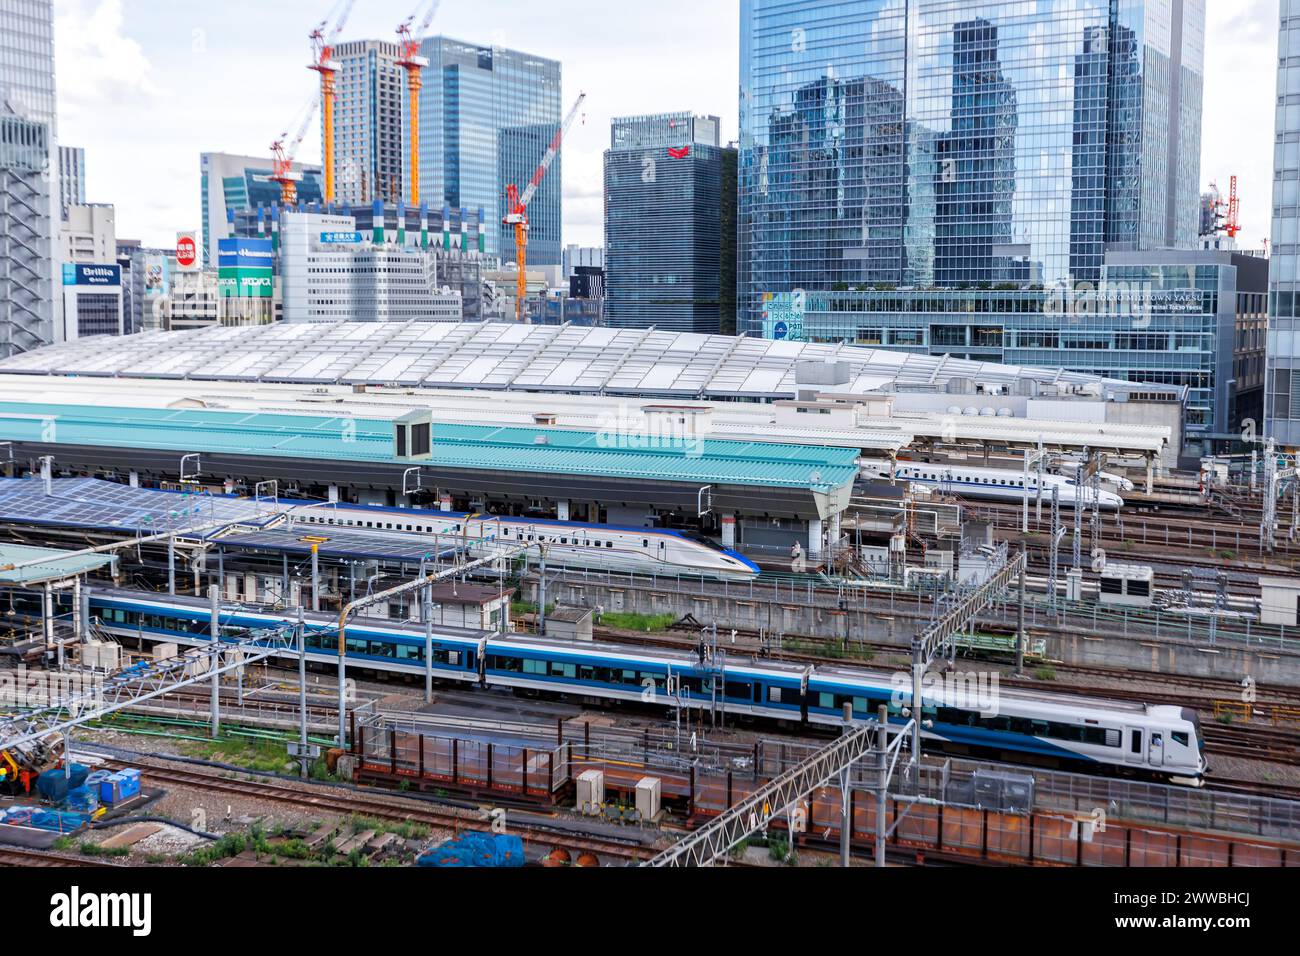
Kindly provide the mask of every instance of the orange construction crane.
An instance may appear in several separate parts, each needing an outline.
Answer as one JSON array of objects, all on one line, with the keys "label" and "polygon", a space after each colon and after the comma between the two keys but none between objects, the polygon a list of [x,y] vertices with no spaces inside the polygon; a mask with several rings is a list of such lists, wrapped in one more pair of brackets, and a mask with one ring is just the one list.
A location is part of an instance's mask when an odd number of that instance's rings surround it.
[{"label": "orange construction crane", "polygon": [[[427,33],[433,18],[440,4],[440,0],[425,0],[425,4],[403,22],[397,29],[400,51],[398,65],[406,70],[408,82],[408,114],[410,169],[410,204],[418,207],[421,201],[419,170],[420,156],[419,145],[420,125],[419,108],[422,85],[422,70],[429,65],[429,60],[419,54],[420,47]],[[421,8],[425,11],[418,28],[412,29]]]},{"label": "orange construction crane", "polygon": [[340,68],[338,62],[333,59],[333,50],[352,10],[355,0],[342,0],[310,35],[313,48],[313,61],[308,68],[320,73],[320,97],[323,120],[323,181],[324,200],[326,204],[333,203],[335,198],[334,140],[334,111],[336,96],[336,75]]},{"label": "orange construction crane", "polygon": [[505,225],[514,225],[517,257],[516,320],[522,322],[527,289],[526,267],[529,224],[527,213],[527,208],[561,148],[564,139],[586,98],[586,93],[581,93],[550,144],[540,164],[522,195],[515,184],[509,184],[506,191],[509,211],[503,221]]},{"label": "orange construction crane", "polygon": [[304,111],[305,115],[295,136],[291,140],[287,131],[281,134],[272,147],[274,172],[270,178],[281,185],[281,202],[287,206],[294,206],[297,201],[297,183],[302,180],[302,173],[293,169],[294,158],[315,117],[318,104],[318,99],[314,95]]},{"label": "orange construction crane", "polygon": [[1240,203],[1238,191],[1238,177],[1234,174],[1231,178],[1230,195],[1226,220],[1224,226],[1224,231],[1227,236],[1235,239],[1241,230],[1240,223]]}]

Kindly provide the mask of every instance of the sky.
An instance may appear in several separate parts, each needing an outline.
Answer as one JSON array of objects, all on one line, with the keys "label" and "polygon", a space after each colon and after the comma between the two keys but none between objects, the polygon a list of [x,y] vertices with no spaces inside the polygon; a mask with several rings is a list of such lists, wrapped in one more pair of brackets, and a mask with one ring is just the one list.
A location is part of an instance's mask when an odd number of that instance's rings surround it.
[{"label": "sky", "polygon": [[[115,204],[118,236],[168,247],[177,232],[200,228],[199,155],[206,150],[268,157],[270,144],[297,121],[316,88],[317,75],[306,68],[310,55],[308,35],[335,0],[54,0],[60,143],[87,149],[87,200]],[[564,243],[602,246],[602,158],[612,116],[687,110],[721,117],[723,141],[736,139],[738,94],[738,0],[657,0],[652,5],[613,0],[444,0],[431,31],[465,40],[525,50],[563,62],[565,111],[580,91],[589,94],[583,113],[563,147]],[[1278,0],[1208,0],[1202,182],[1217,182],[1226,195],[1231,175],[1239,175],[1244,248],[1256,248],[1268,237],[1271,195]],[[420,3],[415,0],[358,0],[343,38],[389,38]],[[319,137],[309,135],[297,158],[319,162]]]}]

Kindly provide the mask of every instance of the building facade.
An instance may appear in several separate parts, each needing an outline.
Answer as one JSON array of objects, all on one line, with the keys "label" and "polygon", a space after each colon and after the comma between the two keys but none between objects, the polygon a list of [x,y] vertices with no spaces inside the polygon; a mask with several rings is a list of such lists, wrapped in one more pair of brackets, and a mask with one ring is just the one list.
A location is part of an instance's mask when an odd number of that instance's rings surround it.
[{"label": "building facade", "polygon": [[335,111],[334,163],[336,201],[346,204],[365,204],[377,200],[394,203],[406,196],[405,131],[406,97],[404,71],[397,63],[401,51],[396,43],[376,40],[341,42],[334,47],[334,58],[341,66],[336,78],[338,94]]},{"label": "building facade", "polygon": [[110,263],[115,262],[117,247],[115,208],[112,204],[86,204],[65,207],[60,229],[60,252],[62,262],[83,264]]},{"label": "building facade", "polygon": [[674,113],[614,119],[611,130],[611,147],[604,156],[605,200],[605,320],[611,327],[657,328],[716,334],[720,331],[723,204],[732,200],[722,194],[722,149],[719,142],[719,119]]},{"label": "building facade", "polygon": [[758,328],[763,294],[840,288],[1021,286],[1098,281],[1105,251],[1194,246],[1199,228],[1199,172],[1205,0],[1079,0],[1065,8],[1007,0],[933,0],[921,3],[742,0],[738,284],[742,329]]},{"label": "building facade", "polygon": [[348,216],[302,212],[287,212],[281,217],[280,260],[284,321],[321,323],[345,321],[461,321],[463,312],[460,294],[438,287],[434,255],[418,247],[377,242],[357,230],[356,220]]},{"label": "building facade", "polygon": [[67,218],[67,210],[72,207],[86,204],[85,149],[77,147],[58,146],[60,194],[63,217]]},{"label": "building facade", "polygon": [[1276,118],[1269,319],[1267,354],[1266,434],[1288,447],[1300,447],[1300,270],[1300,0],[1281,0]]},{"label": "building facade", "polygon": [[[420,172],[422,197],[432,205],[486,209],[495,224],[488,232],[485,252],[506,262],[516,261],[513,228],[501,224],[507,213],[505,187],[513,183],[523,189],[531,179],[561,124],[561,63],[531,54],[441,37],[426,38],[420,53],[430,61],[424,70],[420,106]],[[562,153],[555,161],[528,209],[530,225],[528,267],[561,266],[562,241]]]},{"label": "building facade", "polygon": [[1123,381],[1187,389],[1185,454],[1196,457],[1226,447],[1261,421],[1268,275],[1266,258],[1225,251],[1162,250],[1107,254],[1099,287],[1090,292],[1028,288],[993,290],[884,290],[804,293],[798,303],[789,293],[768,300],[765,337],[820,343],[841,343],[1009,365],[1062,369]]},{"label": "building facade", "polygon": [[[200,155],[200,181],[203,240],[203,263],[208,266],[215,266],[219,241],[237,235],[233,224],[238,214],[278,204],[281,198],[281,186],[270,178],[274,174],[273,159],[241,156],[226,153],[211,152]],[[323,197],[322,169],[318,166],[295,163],[292,168],[303,176],[296,185],[299,201],[303,203],[320,203]]]},{"label": "building facade", "polygon": [[62,292],[56,267],[60,206],[57,148],[57,109],[54,67],[52,0],[0,0],[0,235],[10,240],[0,244],[0,357],[25,351],[53,341],[61,311]]}]

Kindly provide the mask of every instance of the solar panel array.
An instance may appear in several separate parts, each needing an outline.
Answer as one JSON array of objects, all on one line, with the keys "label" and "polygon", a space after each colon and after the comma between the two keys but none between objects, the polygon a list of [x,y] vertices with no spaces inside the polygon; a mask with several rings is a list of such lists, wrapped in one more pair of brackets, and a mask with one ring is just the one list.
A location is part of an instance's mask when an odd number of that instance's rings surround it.
[{"label": "solar panel array", "polygon": [[[796,372],[799,362],[844,362],[850,367],[849,381],[835,390],[858,393],[892,387],[943,387],[950,379],[967,378],[983,383],[1010,383],[1026,379],[1056,383],[1087,384],[1104,381],[1094,376],[842,345],[801,343],[654,330],[481,323],[382,322],[224,327],[79,340],[55,345],[0,362],[0,373],[12,373],[324,384],[361,384],[696,397],[792,397],[797,393]],[[1135,386],[1108,383],[1118,390]]]},{"label": "solar panel array", "polygon": [[225,534],[217,541],[223,547],[300,555],[310,554],[313,544],[318,545],[318,553],[323,556],[345,559],[379,560],[417,565],[423,560],[445,560],[459,553],[459,538],[455,537],[369,531],[362,529],[342,529],[300,525],[296,528],[283,527],[252,532]]},{"label": "solar panel array", "polygon": [[50,496],[45,493],[45,483],[39,479],[0,479],[0,521],[16,523],[138,532],[149,534],[199,527],[215,522],[246,523],[260,526],[277,519],[269,507],[249,500],[135,488],[99,478],[52,479]]}]

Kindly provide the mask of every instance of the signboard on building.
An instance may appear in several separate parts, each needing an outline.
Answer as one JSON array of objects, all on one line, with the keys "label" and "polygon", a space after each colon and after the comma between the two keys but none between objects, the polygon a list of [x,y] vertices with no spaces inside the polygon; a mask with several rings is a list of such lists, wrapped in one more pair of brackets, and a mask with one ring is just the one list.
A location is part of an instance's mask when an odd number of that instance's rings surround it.
[{"label": "signboard on building", "polygon": [[199,258],[199,249],[196,232],[181,232],[177,234],[176,255],[176,269],[181,272],[192,272],[201,270]]},{"label": "signboard on building", "polygon": [[322,232],[320,235],[320,242],[327,245],[334,244],[361,244],[364,240],[361,232]]},{"label": "signboard on building", "polygon": [[63,267],[63,286],[90,286],[121,287],[121,268],[116,265],[88,265],[65,263]]},{"label": "signboard on building", "polygon": [[221,297],[258,298],[269,298],[273,296],[275,255],[273,240],[262,238],[236,238],[218,240],[218,289]]},{"label": "signboard on building", "polygon": [[147,255],[143,261],[144,277],[143,281],[145,297],[150,299],[164,297],[170,295],[170,279],[169,258],[164,255]]},{"label": "signboard on building", "polygon": [[762,301],[763,336],[770,340],[804,342],[804,320],[806,313],[806,293],[802,290],[797,290],[791,293],[764,293]]}]

